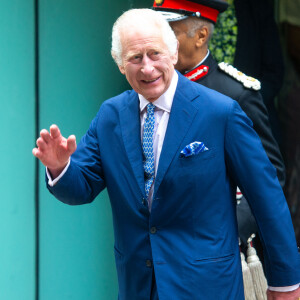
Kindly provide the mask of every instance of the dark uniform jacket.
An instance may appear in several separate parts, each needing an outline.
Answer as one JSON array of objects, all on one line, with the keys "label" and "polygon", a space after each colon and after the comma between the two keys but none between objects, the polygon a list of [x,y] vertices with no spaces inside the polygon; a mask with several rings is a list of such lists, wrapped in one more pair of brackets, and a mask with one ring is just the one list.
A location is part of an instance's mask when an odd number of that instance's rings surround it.
[{"label": "dark uniform jacket", "polygon": [[277,26],[274,19],[274,13],[267,0],[235,0],[234,3],[236,12],[236,16],[238,24],[238,32],[234,65],[238,69],[243,72],[260,80],[262,84],[261,94],[268,109],[274,105],[274,98],[278,93],[282,85],[284,72],[284,65]]},{"label": "dark uniform jacket", "polygon": [[235,57],[233,65],[238,69],[248,75],[256,78],[261,81],[261,94],[269,114],[269,120],[273,134],[278,143],[282,145],[283,139],[280,124],[278,116],[278,112],[275,106],[275,98],[278,94],[283,83],[284,69],[284,63],[280,43],[278,29],[274,19],[274,11],[267,0],[235,0],[234,2],[238,27],[238,31]]},{"label": "dark uniform jacket", "polygon": [[[210,54],[207,59],[201,64],[208,67],[208,71],[206,75],[197,80],[196,82],[215,90],[236,100],[247,115],[253,122],[253,126],[260,138],[263,146],[272,164],[277,170],[277,175],[282,188],[285,182],[285,168],[279,148],[272,134],[269,123],[268,114],[261,95],[260,92],[247,88],[240,82],[220,69],[216,61],[215,61]],[[241,203],[238,207],[238,216],[240,236],[244,244],[250,234],[256,229],[255,221],[251,214],[250,210],[246,201],[241,201]],[[248,225],[245,227],[245,222]]]}]

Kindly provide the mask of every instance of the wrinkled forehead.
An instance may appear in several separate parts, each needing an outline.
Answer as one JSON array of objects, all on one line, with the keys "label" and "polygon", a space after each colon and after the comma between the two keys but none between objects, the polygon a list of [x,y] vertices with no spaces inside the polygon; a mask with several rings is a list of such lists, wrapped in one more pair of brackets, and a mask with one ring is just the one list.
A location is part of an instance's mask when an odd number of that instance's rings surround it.
[{"label": "wrinkled forehead", "polygon": [[[162,32],[158,25],[152,24],[154,26],[136,26],[128,28],[121,28],[120,39],[122,45],[122,49],[125,50],[129,48],[140,47],[150,47],[151,45],[155,48],[160,48],[163,50],[168,48],[164,41]],[[146,24],[149,25],[151,24]]]},{"label": "wrinkled forehead", "polygon": [[120,33],[121,41],[130,38],[135,35],[142,36],[149,36],[154,35],[152,36],[162,35],[161,30],[159,24],[156,23],[155,20],[151,20],[139,18],[134,18],[136,19],[128,21],[119,29]]}]

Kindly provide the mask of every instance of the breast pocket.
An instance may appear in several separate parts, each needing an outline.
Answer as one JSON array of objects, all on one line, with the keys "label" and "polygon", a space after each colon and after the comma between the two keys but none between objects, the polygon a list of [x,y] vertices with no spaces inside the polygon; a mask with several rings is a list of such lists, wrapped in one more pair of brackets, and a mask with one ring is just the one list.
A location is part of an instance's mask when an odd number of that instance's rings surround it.
[{"label": "breast pocket", "polygon": [[179,164],[182,172],[187,172],[187,173],[191,172],[199,174],[212,171],[217,163],[218,158],[217,156],[217,152],[214,148],[209,150],[205,151],[198,154],[187,157],[179,157]]}]

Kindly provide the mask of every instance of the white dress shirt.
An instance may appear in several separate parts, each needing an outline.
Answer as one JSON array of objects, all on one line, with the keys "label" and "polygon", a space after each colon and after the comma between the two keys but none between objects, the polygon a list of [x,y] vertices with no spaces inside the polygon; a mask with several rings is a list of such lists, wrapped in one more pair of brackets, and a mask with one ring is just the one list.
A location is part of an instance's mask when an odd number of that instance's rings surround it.
[{"label": "white dress shirt", "polygon": [[[148,203],[149,209],[151,212],[152,201],[155,182],[159,161],[164,139],[167,127],[174,96],[176,90],[178,79],[178,75],[174,70],[174,74],[169,87],[166,92],[153,102],[152,102],[155,107],[154,114],[155,120],[153,141],[154,163],[154,168],[155,172],[154,181],[149,192],[148,199]],[[141,130],[141,141],[143,138],[143,133],[145,120],[147,115],[147,111],[146,107],[150,102],[146,99],[140,94],[138,94],[140,102],[140,108]]]}]

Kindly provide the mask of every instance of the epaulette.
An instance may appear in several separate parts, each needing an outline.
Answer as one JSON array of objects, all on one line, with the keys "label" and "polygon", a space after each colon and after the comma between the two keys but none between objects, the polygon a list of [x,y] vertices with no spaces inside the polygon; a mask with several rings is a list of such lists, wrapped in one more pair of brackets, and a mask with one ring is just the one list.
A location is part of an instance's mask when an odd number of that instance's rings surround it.
[{"label": "epaulette", "polygon": [[246,88],[252,89],[257,91],[261,89],[261,85],[260,81],[252,77],[248,76],[227,63],[223,62],[222,62],[218,64],[219,68],[227,74],[234,78],[238,81],[242,83]]}]

